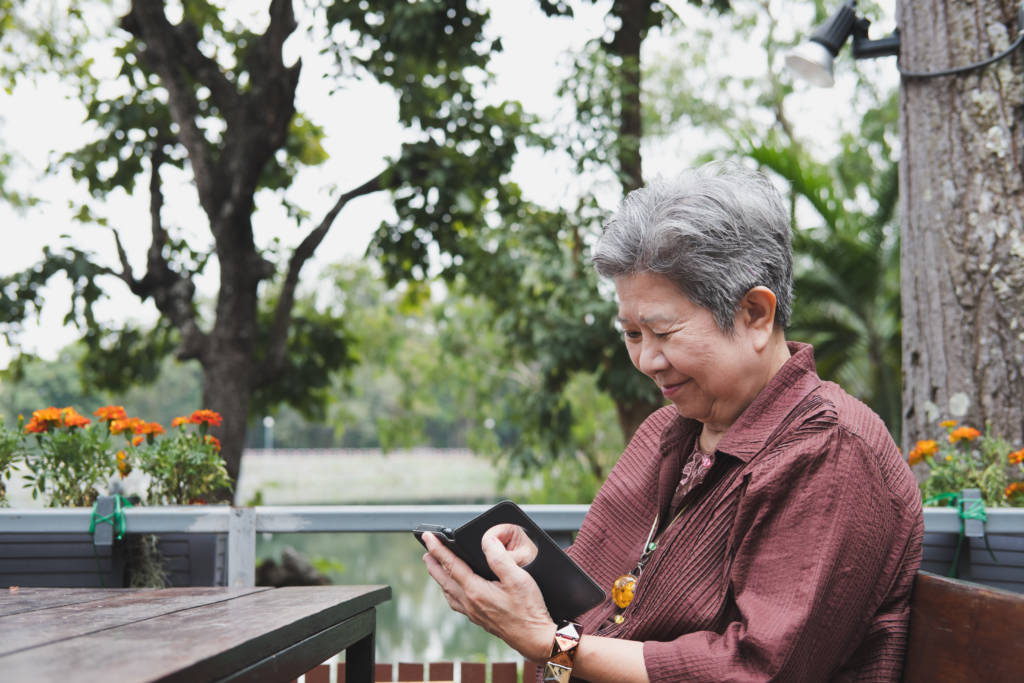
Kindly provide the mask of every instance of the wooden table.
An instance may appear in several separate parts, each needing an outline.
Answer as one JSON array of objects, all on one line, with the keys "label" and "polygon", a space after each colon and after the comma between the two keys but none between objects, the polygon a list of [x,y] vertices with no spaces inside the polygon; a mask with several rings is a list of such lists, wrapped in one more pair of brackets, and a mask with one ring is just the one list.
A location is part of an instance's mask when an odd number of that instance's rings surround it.
[{"label": "wooden table", "polygon": [[391,598],[389,586],[318,586],[314,587],[258,588],[83,589],[29,588],[0,592],[0,679],[7,681],[94,681],[128,683],[139,681],[289,681],[345,649],[349,681],[373,681],[375,606]]}]

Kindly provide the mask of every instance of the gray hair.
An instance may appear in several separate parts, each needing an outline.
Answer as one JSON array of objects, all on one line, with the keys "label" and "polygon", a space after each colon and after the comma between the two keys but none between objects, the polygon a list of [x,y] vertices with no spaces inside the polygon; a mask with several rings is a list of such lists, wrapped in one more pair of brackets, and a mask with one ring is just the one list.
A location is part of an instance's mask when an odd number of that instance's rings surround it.
[{"label": "gray hair", "polygon": [[764,285],[776,295],[775,325],[785,329],[791,314],[793,262],[789,213],[780,194],[763,174],[733,164],[712,163],[687,172],[672,181],[660,179],[628,194],[619,210],[607,222],[592,259],[598,273],[607,279],[647,272],[667,277],[693,302],[709,310],[721,331],[731,334],[738,303],[751,288]]}]

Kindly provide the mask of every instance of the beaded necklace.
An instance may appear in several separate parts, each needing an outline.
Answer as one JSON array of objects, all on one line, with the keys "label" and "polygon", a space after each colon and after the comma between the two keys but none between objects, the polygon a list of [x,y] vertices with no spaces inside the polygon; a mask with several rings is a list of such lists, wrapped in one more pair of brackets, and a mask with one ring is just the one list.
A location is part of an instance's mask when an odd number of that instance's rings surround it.
[{"label": "beaded necklace", "polygon": [[[686,509],[686,504],[680,504],[677,513],[665,528],[655,538],[661,513],[656,514],[638,562],[632,571],[621,575],[613,581],[611,593],[613,602],[619,610],[609,619],[616,624],[622,624],[625,619],[622,613],[633,601],[638,583],[643,570],[658,546],[658,541],[674,524]],[[687,480],[691,480],[691,487],[700,484],[713,461],[709,455],[700,451],[697,445],[683,469],[683,478],[680,485]]]},{"label": "beaded necklace", "polygon": [[638,562],[632,571],[621,575],[614,580],[612,587],[612,599],[619,611],[612,617],[612,621],[617,624],[623,623],[624,619],[622,611],[632,603],[637,585],[643,570],[653,553],[658,548],[658,539],[665,534],[680,517],[685,510],[683,505],[667,526],[654,538],[660,518],[660,514],[656,515],[645,543],[644,548]]}]

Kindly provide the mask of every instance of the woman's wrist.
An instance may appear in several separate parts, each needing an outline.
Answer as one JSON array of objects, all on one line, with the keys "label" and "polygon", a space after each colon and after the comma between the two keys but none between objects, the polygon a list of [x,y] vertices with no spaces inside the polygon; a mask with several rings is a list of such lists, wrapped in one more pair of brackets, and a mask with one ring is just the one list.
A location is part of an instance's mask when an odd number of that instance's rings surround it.
[{"label": "woman's wrist", "polygon": [[536,664],[542,664],[549,658],[553,642],[558,626],[554,621],[542,628],[537,629],[536,633],[531,639],[531,643],[529,649],[521,652],[524,656],[524,658]]},{"label": "woman's wrist", "polygon": [[570,680],[575,662],[577,650],[582,634],[582,627],[576,622],[566,620],[558,623],[552,642],[550,653],[544,664],[542,680],[546,682],[559,683],[566,683]]}]

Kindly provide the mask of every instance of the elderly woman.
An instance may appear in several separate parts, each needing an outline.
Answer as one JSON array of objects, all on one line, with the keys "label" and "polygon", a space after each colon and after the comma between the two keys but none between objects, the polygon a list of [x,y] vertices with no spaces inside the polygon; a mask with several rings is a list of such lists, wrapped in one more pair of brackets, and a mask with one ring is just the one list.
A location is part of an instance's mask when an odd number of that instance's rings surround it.
[{"label": "elderly woman", "polygon": [[865,406],[816,374],[812,347],[784,339],[791,306],[792,261],[789,216],[780,196],[763,176],[734,166],[713,166],[632,192],[607,224],[593,259],[599,274],[615,281],[623,339],[635,367],[653,380],[671,405],[654,412],[636,432],[591,506],[570,554],[597,582],[609,588],[609,598],[570,625],[553,623],[534,580],[523,570],[532,545],[518,527],[495,527],[485,535],[482,546],[498,581],[485,581],[431,536],[424,560],[450,605],[533,661],[545,662],[545,680],[634,681],[899,680],[905,646],[911,585],[921,557],[922,513],[917,485],[881,420]]}]

